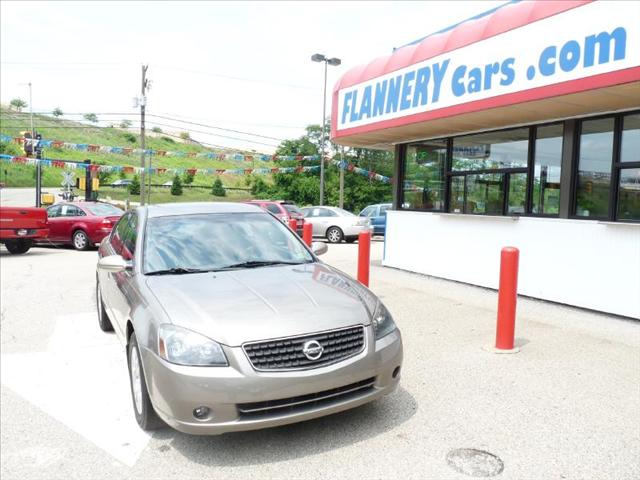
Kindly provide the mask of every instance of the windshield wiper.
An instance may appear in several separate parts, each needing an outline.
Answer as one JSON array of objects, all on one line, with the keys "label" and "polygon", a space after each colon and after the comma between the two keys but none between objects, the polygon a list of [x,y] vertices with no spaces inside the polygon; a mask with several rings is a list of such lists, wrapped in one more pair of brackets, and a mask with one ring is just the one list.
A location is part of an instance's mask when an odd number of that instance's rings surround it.
[{"label": "windshield wiper", "polygon": [[298,262],[285,261],[273,260],[264,260],[260,261],[248,261],[235,264],[228,265],[219,269],[220,270],[232,269],[241,268],[253,268],[265,266],[278,265],[298,265],[304,263],[309,263],[308,261]]},{"label": "windshield wiper", "polygon": [[203,273],[213,271],[208,269],[199,269],[180,267],[174,267],[167,269],[159,270],[146,273],[146,275],[163,275],[180,274]]}]

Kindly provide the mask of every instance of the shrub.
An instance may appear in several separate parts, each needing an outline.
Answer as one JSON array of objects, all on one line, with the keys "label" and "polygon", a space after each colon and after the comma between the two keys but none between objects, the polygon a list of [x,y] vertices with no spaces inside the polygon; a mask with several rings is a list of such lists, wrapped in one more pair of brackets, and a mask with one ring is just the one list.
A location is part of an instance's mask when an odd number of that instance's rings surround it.
[{"label": "shrub", "polygon": [[169,137],[164,136],[160,138],[162,139],[161,140],[165,141],[169,143],[174,144],[176,143],[175,140]]},{"label": "shrub", "polygon": [[188,140],[190,139],[190,135],[189,132],[183,131],[185,132],[180,132],[179,137],[184,140]]},{"label": "shrub", "polygon": [[130,143],[136,143],[137,141],[137,140],[136,136],[131,133],[127,132],[123,133],[123,138]]},{"label": "shrub", "polygon": [[185,185],[189,185],[193,183],[194,178],[195,174],[194,173],[189,171],[185,171],[183,175],[183,179],[182,180]]},{"label": "shrub", "polygon": [[211,193],[215,196],[222,197],[226,196],[226,191],[220,178],[216,178],[213,184]]},{"label": "shrub", "polygon": [[182,183],[178,174],[176,174],[173,179],[173,182],[171,188],[171,194],[175,196],[178,196],[183,194],[183,190]]},{"label": "shrub", "polygon": [[57,107],[52,111],[52,115],[55,117],[59,117],[63,115],[63,111],[58,107]]},{"label": "shrub", "polygon": [[138,175],[134,175],[133,180],[132,178],[132,183],[128,185],[128,192],[132,195],[140,195],[140,183]]},{"label": "shrub", "polygon": [[161,128],[156,126],[156,127],[151,128],[152,132],[157,133],[162,133],[162,129]]},{"label": "shrub", "polygon": [[84,115],[83,116],[84,119],[93,123],[97,123],[98,122],[98,118],[96,114],[94,113],[88,113]]}]

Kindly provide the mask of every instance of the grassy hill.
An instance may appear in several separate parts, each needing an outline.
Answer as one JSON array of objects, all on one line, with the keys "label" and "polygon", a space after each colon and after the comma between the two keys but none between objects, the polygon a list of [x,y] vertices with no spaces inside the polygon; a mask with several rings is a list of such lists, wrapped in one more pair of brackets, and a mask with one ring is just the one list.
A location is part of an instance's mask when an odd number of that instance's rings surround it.
[{"label": "grassy hill", "polygon": [[[139,135],[120,128],[91,126],[86,124],[43,115],[34,115],[34,128],[44,139],[68,142],[135,148],[139,148],[140,142]],[[121,154],[80,151],[63,148],[46,148],[43,152],[43,158],[81,161],[89,158],[93,163],[109,165],[140,166],[140,154]],[[178,168],[211,168],[215,169],[232,168],[271,167],[273,163],[256,160],[254,166],[252,162],[186,157],[168,157],[152,156],[153,167]],[[8,187],[33,187],[35,179],[35,170],[34,166],[12,164],[0,162],[0,181]],[[155,150],[176,151],[202,153],[206,152],[229,153],[222,150],[209,149],[197,144],[185,143],[165,135],[153,135],[146,138],[147,148]],[[30,129],[29,115],[11,111],[3,107],[0,111],[0,133],[13,137],[20,136],[20,132]],[[61,184],[63,168],[43,167],[43,187],[56,187]],[[220,177],[226,187],[241,188],[246,186],[245,176],[223,175]],[[217,176],[197,174],[194,179],[193,185],[209,189]],[[0,144],[0,153],[23,155],[22,147],[14,142]],[[152,183],[161,184],[172,179],[171,174],[153,174]],[[107,180],[111,182],[119,178],[131,178],[132,174],[124,176],[113,172]],[[247,192],[238,196],[248,196]]]}]

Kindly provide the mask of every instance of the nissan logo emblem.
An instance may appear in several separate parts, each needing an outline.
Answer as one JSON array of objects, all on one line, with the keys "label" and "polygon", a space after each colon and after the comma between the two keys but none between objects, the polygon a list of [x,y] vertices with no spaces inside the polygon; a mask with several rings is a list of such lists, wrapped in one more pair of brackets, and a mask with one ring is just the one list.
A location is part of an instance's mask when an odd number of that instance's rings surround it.
[{"label": "nissan logo emblem", "polygon": [[314,361],[319,359],[322,355],[324,349],[320,343],[316,340],[312,340],[306,342],[303,347],[302,351],[305,356],[310,360]]}]

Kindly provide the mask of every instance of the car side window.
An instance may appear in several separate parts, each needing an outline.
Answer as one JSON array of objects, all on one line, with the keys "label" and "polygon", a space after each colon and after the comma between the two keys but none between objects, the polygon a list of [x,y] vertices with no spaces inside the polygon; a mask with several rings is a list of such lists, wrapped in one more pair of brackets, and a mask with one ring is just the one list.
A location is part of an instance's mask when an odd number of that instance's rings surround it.
[{"label": "car side window", "polygon": [[336,217],[337,215],[334,211],[323,208],[321,208],[316,210],[320,211],[319,212],[318,216],[325,217]]},{"label": "car side window", "polygon": [[60,217],[61,205],[55,205],[53,206],[48,208],[47,211],[48,218],[53,218]]},{"label": "car side window", "polygon": [[113,228],[110,240],[111,245],[114,250],[115,254],[122,255],[123,245],[123,240],[124,236],[128,227],[129,220],[130,214],[126,212],[120,219],[117,224]]},{"label": "car side window", "polygon": [[386,205],[382,205],[380,208],[380,214],[381,216],[386,214],[386,213],[390,208],[390,206]]},{"label": "car side window", "polygon": [[137,235],[137,224],[138,220],[137,215],[134,213],[130,215],[128,223],[128,227],[126,231],[126,237],[122,239],[124,244],[123,253],[126,249],[127,256],[123,255],[124,259],[131,259],[135,254]]},{"label": "car side window", "polygon": [[83,216],[87,215],[81,209],[76,206],[71,205],[67,210],[67,212],[65,216],[72,217]]},{"label": "car side window", "polygon": [[281,213],[280,209],[277,205],[273,204],[266,204],[266,209],[270,212],[274,214],[279,214]]}]

